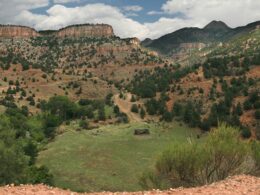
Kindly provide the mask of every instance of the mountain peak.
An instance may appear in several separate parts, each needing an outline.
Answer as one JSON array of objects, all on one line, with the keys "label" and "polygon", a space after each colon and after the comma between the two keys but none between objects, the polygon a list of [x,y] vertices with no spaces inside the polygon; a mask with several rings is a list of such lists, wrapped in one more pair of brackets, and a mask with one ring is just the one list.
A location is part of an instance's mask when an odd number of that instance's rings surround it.
[{"label": "mountain peak", "polygon": [[224,22],[220,21],[215,21],[215,20],[211,22],[203,28],[206,30],[226,30],[231,28],[227,26]]}]

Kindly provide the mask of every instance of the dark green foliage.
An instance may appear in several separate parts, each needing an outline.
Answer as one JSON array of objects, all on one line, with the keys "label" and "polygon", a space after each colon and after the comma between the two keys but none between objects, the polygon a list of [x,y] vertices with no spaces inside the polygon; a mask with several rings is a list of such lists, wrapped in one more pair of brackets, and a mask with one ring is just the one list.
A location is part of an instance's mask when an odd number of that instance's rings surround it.
[{"label": "dark green foliage", "polygon": [[260,110],[256,110],[255,113],[255,117],[258,121],[260,118]]},{"label": "dark green foliage", "polygon": [[79,122],[79,126],[84,129],[88,129],[89,128],[89,124],[88,121],[84,120],[82,120]]},{"label": "dark green foliage", "polygon": [[200,116],[201,112],[200,107],[200,103],[193,103],[189,101],[190,102],[182,103],[176,102],[174,103],[172,112],[174,117],[177,117],[182,120],[190,126],[193,127],[199,127],[201,124],[201,120]]},{"label": "dark green foliage", "polygon": [[105,113],[105,109],[104,106],[101,106],[98,110],[98,119],[102,121],[105,121],[106,119]]},{"label": "dark green foliage", "polygon": [[136,98],[133,94],[131,97],[131,102],[136,102]]},{"label": "dark green foliage", "polygon": [[29,168],[27,176],[28,177],[28,181],[27,182],[31,184],[36,184],[43,183],[47,185],[53,185],[53,176],[49,173],[49,169],[45,166],[37,167],[34,166]]},{"label": "dark green foliage", "polygon": [[119,114],[120,112],[120,110],[118,106],[116,104],[114,107],[114,112],[115,114]]},{"label": "dark green foliage", "polygon": [[260,142],[258,141],[254,141],[252,145],[253,159],[254,157],[256,167],[256,171],[255,172],[256,176],[259,176],[260,174],[260,151],[259,153],[260,149]]},{"label": "dark green foliage", "polygon": [[252,105],[250,101],[248,100],[246,100],[243,105],[244,109],[244,110],[248,110],[252,109]]},{"label": "dark green foliage", "polygon": [[173,106],[173,112],[174,116],[181,116],[181,115],[183,111],[183,105],[177,102],[175,102]]},{"label": "dark green foliage", "polygon": [[194,66],[182,68],[177,70],[175,70],[175,68],[171,66],[167,66],[162,68],[161,67],[157,67],[152,71],[144,70],[146,71],[141,71],[137,74],[128,87],[132,92],[133,93],[143,98],[151,98],[155,97],[157,91],[158,92],[164,92],[169,91],[170,87],[170,85],[173,81],[177,81],[179,80],[191,72],[195,71],[198,67],[198,65],[194,65]]},{"label": "dark green foliage", "polygon": [[[191,142],[175,145],[171,149],[164,152],[156,163],[155,169],[143,175],[140,180],[142,186],[147,189],[153,189],[157,188],[164,189],[172,187],[187,186],[193,186],[206,184],[225,179],[225,178],[238,172],[242,174],[244,170],[240,168],[247,162],[249,154],[251,155],[250,147],[248,143],[241,141],[239,131],[235,129],[222,124],[213,132],[209,134],[204,143],[199,144]],[[254,167],[250,167],[245,171],[250,171]]]},{"label": "dark green foliage", "polygon": [[173,116],[172,112],[166,111],[165,111],[162,116],[162,120],[166,121],[167,122],[171,122],[173,120]]},{"label": "dark green foliage", "polygon": [[243,138],[247,139],[251,137],[251,131],[247,128],[242,128],[241,133],[241,134],[243,137]]},{"label": "dark green foliage", "polygon": [[235,111],[234,111],[236,115],[241,116],[243,113],[242,107],[240,103],[239,102],[235,109]]},{"label": "dark green foliage", "polygon": [[144,118],[146,114],[146,113],[143,107],[142,107],[140,111],[140,116],[143,120]]},{"label": "dark green foliage", "polygon": [[155,115],[160,114],[162,115],[166,109],[166,107],[165,102],[160,100],[158,101],[152,98],[153,99],[148,100],[145,105],[146,107],[146,109],[149,115]]},{"label": "dark green foliage", "polygon": [[129,121],[128,116],[124,113],[121,112],[117,114],[118,119],[117,122],[122,123],[128,123]]},{"label": "dark green foliage", "polygon": [[200,112],[199,107],[195,107],[197,106],[195,105],[190,102],[188,102],[185,107],[184,110],[183,118],[184,122],[186,122],[188,124],[192,127],[196,127],[200,125]]},{"label": "dark green foliage", "polygon": [[38,155],[38,149],[36,144],[31,141],[28,141],[28,144],[27,142],[23,149],[25,154],[26,155],[30,157],[29,164],[32,165],[35,163],[37,155]]},{"label": "dark green foliage", "polygon": [[[5,184],[16,183],[20,183],[24,182],[25,178],[26,169],[29,163],[29,159],[30,158],[25,155],[20,143],[15,143],[15,134],[14,130],[11,130],[11,128],[10,124],[4,124],[5,126],[6,127],[1,127],[1,131],[0,135],[1,139],[0,144],[0,155],[1,157],[0,162],[1,166],[0,173],[0,184],[5,185]],[[1,123],[6,123],[3,119],[1,119]],[[8,128],[8,132],[5,128]]]},{"label": "dark green foliage", "polygon": [[58,116],[50,114],[46,114],[44,117],[43,123],[44,127],[44,133],[47,138],[54,138],[55,134],[55,130],[57,126],[58,127],[62,122],[61,118]]},{"label": "dark green foliage", "polygon": [[131,112],[138,113],[139,111],[139,109],[137,105],[135,104],[133,104],[131,108]]},{"label": "dark green foliage", "polygon": [[111,107],[112,103],[112,99],[113,95],[114,94],[110,93],[106,96],[105,100],[105,104],[108,105],[110,105]]},{"label": "dark green foliage", "polygon": [[[0,116],[0,164],[1,168],[0,173],[0,185],[10,184],[12,183],[16,184],[29,183],[45,183],[50,185],[53,183],[50,179],[52,177],[46,168],[35,168],[35,160],[37,156],[38,152],[37,146],[42,143],[38,140],[41,140],[41,131],[43,131],[42,127],[31,126],[29,122],[30,118],[29,119],[27,115],[23,115],[23,111],[16,108],[8,108],[5,114]],[[41,126],[41,121],[39,121],[39,126]]]},{"label": "dark green foliage", "polygon": [[50,98],[49,102],[46,105],[46,109],[51,113],[49,114],[55,115],[59,117],[63,120],[65,120],[73,118],[76,116],[77,106],[72,102],[67,98],[69,97],[61,96],[57,96]]}]

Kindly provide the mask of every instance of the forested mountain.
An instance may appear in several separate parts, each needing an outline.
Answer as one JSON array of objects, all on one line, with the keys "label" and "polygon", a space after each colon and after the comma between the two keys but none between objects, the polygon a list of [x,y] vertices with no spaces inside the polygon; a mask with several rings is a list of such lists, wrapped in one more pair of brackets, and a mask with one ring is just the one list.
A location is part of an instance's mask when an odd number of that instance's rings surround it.
[{"label": "forested mountain", "polygon": [[170,55],[176,52],[182,43],[201,43],[208,44],[216,42],[224,42],[242,34],[245,34],[254,29],[260,24],[260,22],[255,22],[242,27],[232,28],[229,27],[224,23],[220,21],[213,21],[207,25],[203,28],[184,28],[163,36],[157,39],[153,40],[148,40],[150,39],[144,40],[142,44],[146,47],[150,48],[157,51],[162,54],[166,55]]}]

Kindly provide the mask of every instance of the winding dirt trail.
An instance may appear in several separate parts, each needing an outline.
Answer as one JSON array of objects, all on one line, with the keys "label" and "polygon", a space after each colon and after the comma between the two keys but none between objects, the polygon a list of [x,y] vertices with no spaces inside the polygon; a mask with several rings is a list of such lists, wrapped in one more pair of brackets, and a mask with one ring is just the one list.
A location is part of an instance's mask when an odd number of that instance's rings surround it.
[{"label": "winding dirt trail", "polygon": [[[126,93],[124,99],[119,98],[120,94],[116,94],[113,99],[115,104],[119,107],[120,111],[125,113],[125,115],[126,113],[128,117],[130,121],[131,122],[142,122],[142,120],[139,115],[140,114],[133,113],[131,112],[131,108],[133,104],[131,101],[131,99],[132,95],[130,93]],[[137,102],[135,102],[135,104],[140,104]]]},{"label": "winding dirt trail", "polygon": [[85,193],[81,194],[69,191],[56,188],[49,187],[44,185],[33,185],[11,186],[0,187],[0,195],[157,195],[155,194],[164,195],[260,195],[260,178],[244,175],[239,176],[234,176],[222,181],[205,186],[198,187],[194,188],[183,188],[171,189],[167,191],[162,191],[156,190],[144,192],[119,192],[115,193],[109,192],[93,193],[89,193],[91,194]]}]

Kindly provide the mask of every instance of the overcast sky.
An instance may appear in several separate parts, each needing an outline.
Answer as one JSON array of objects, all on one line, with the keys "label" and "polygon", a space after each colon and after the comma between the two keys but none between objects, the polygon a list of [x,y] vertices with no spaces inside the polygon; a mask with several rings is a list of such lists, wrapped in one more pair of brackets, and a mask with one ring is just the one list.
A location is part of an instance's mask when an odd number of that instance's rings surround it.
[{"label": "overcast sky", "polygon": [[148,38],[157,38],[163,35],[184,27],[188,27],[193,26],[200,27],[204,26],[213,20],[219,20],[223,21],[232,27],[236,27],[260,20],[260,0],[0,0],[0,24],[16,24],[25,25],[36,28],[37,30],[56,29],[72,24],[89,23],[106,23],[113,26],[115,34],[123,38],[128,37],[137,37],[141,39]]}]

